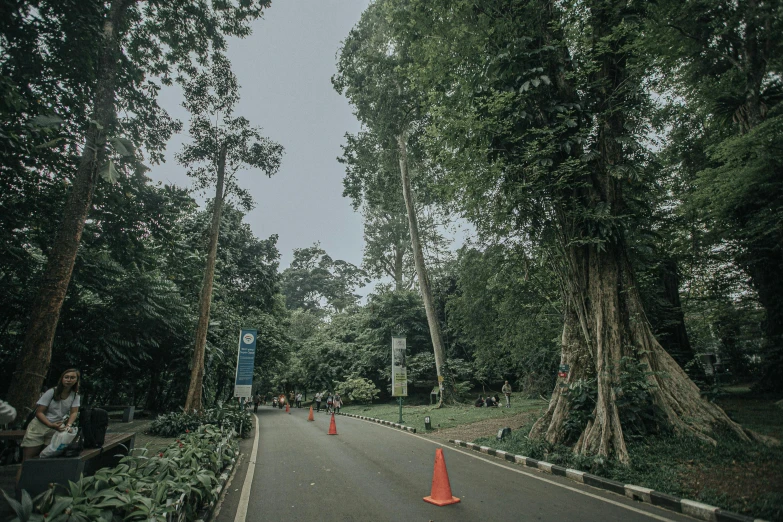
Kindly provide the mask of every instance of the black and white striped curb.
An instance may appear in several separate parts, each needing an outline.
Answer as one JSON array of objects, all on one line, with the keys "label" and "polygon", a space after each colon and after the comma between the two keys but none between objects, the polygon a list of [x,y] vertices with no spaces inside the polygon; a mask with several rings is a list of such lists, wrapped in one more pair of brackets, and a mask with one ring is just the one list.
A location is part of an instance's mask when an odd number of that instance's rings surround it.
[{"label": "black and white striped curb", "polygon": [[699,519],[714,522],[764,522],[762,520],[722,510],[717,507],[686,499],[682,499],[644,487],[626,484],[581,471],[567,468],[546,462],[471,443],[458,440],[448,440],[453,444],[470,449],[544,472],[568,478],[577,482],[623,495],[629,498],[690,516]]},{"label": "black and white striped curb", "polygon": [[336,414],[373,422],[393,427],[410,432],[416,433],[416,428],[405,426],[401,424],[379,419],[356,415],[345,413],[336,413]]}]

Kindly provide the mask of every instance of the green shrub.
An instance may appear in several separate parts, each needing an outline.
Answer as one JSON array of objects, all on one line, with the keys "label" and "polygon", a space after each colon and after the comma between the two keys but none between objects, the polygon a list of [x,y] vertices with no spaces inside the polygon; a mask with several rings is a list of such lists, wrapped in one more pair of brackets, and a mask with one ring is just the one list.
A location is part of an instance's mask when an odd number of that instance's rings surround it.
[{"label": "green shrub", "polygon": [[131,455],[123,458],[117,467],[100,469],[94,476],[84,477],[67,488],[60,486],[53,488],[33,499],[24,491],[22,503],[5,496],[18,517],[11,522],[87,522],[100,521],[111,522],[130,521],[165,522],[171,513],[183,512],[187,521],[197,520],[201,507],[216,501],[218,493],[216,489],[219,474],[236,460],[238,449],[233,430],[220,429],[213,426],[201,426],[171,444],[163,451],[152,455],[144,448],[133,451]]},{"label": "green shrub", "polygon": [[203,410],[201,414],[182,412],[175,412],[158,416],[150,425],[149,432],[153,434],[168,437],[178,436],[188,431],[194,431],[201,425],[212,425],[224,428],[232,428],[244,438],[252,429],[252,416],[248,411],[227,407],[217,407]]},{"label": "green shrub", "polygon": [[349,378],[345,382],[336,383],[335,389],[346,403],[358,403],[367,404],[371,403],[373,399],[377,399],[380,391],[370,380],[362,377],[354,376]]}]

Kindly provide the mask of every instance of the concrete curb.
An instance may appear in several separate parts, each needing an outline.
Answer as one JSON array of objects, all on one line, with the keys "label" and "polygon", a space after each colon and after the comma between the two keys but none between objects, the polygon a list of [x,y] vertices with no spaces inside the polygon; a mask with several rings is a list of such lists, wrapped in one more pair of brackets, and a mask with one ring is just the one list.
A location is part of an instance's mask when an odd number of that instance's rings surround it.
[{"label": "concrete curb", "polygon": [[220,494],[215,502],[212,510],[207,519],[202,517],[201,522],[213,522],[220,513],[223,503],[242,461],[244,454],[240,453],[237,458],[236,458],[229,476],[227,480],[222,484],[222,488]]},{"label": "concrete curb", "polygon": [[395,428],[413,433],[416,433],[416,428],[414,428],[397,423],[393,423],[389,421],[379,419],[344,413],[334,413],[337,415],[347,416],[350,417],[373,422],[393,427]]},{"label": "concrete curb", "polygon": [[220,474],[218,485],[212,490],[215,494],[215,499],[202,511],[201,515],[195,522],[210,522],[216,514],[217,509],[222,502],[222,501],[228,481],[233,478],[234,473],[238,466],[239,458],[234,458],[232,463]]},{"label": "concrete curb", "polygon": [[722,510],[717,507],[686,499],[682,499],[663,493],[639,486],[624,484],[620,482],[590,474],[579,470],[567,469],[557,465],[519,455],[513,455],[507,452],[459,440],[448,440],[453,444],[499,458],[544,472],[565,477],[577,482],[625,496],[628,498],[680,513],[702,520],[713,522],[766,522],[762,520]]}]

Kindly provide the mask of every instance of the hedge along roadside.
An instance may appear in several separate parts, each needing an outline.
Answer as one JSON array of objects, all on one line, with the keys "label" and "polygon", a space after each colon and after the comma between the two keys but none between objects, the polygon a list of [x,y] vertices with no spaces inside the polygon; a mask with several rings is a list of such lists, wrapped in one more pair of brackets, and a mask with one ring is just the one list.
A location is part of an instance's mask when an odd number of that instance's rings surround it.
[{"label": "hedge along roadside", "polygon": [[248,411],[235,408],[215,407],[203,410],[201,414],[182,412],[175,412],[158,416],[151,424],[148,431],[152,434],[167,437],[176,436],[187,431],[194,431],[201,425],[211,425],[227,429],[232,428],[243,437],[252,431],[253,425],[252,415]]},{"label": "hedge along roadside", "polygon": [[100,469],[94,476],[84,477],[61,491],[54,488],[32,499],[24,491],[21,504],[4,494],[17,516],[12,522],[92,522],[149,521],[162,522],[196,521],[201,511],[212,505],[218,497],[221,487],[219,478],[222,472],[229,469],[235,464],[238,454],[238,444],[235,430],[206,425],[185,434],[161,452],[151,455],[146,448],[137,449],[121,460],[117,467]]}]

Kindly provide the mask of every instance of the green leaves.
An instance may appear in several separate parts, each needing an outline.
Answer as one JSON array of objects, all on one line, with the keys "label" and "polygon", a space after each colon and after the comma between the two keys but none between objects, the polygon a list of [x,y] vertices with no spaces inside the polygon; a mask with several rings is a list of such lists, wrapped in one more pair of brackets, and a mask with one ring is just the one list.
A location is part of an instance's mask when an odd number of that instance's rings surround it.
[{"label": "green leaves", "polygon": [[184,514],[185,520],[194,520],[203,503],[215,501],[217,476],[236,461],[238,447],[233,431],[204,426],[192,433],[186,434],[159,454],[148,457],[146,449],[135,450],[131,455],[122,458],[118,467],[99,469],[94,476],[84,477],[75,483],[71,481],[68,494],[58,494],[53,503],[45,498],[52,490],[36,498],[36,505],[24,490],[21,503],[3,494],[17,515],[17,522],[85,522],[127,520],[138,520],[164,522],[172,515]]},{"label": "green leaves", "polygon": [[116,168],[115,168],[113,160],[109,160],[98,170],[98,175],[107,182],[112,184],[116,183],[119,179],[119,174]]},{"label": "green leaves", "polygon": [[119,154],[124,157],[133,157],[135,153],[135,147],[133,143],[129,139],[120,137],[114,137],[108,139],[114,149]]},{"label": "green leaves", "polygon": [[31,125],[35,127],[48,128],[53,128],[61,126],[65,121],[61,118],[57,116],[53,115],[38,115],[31,120]]}]

